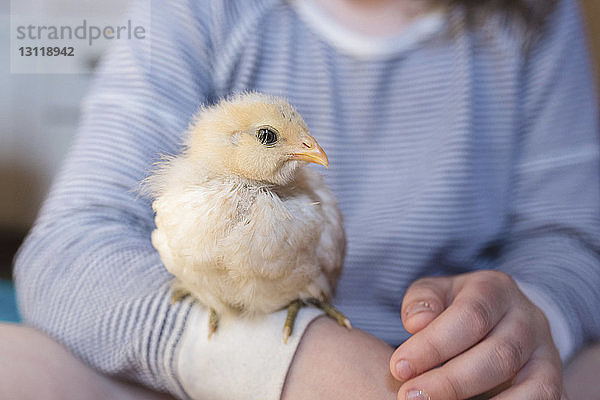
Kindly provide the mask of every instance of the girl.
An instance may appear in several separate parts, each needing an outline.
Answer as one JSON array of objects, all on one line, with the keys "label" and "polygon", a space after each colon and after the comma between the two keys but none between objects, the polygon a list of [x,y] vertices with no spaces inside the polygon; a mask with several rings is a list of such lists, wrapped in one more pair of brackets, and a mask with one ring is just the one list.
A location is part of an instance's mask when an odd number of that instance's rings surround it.
[{"label": "girl", "polygon": [[[212,1],[181,0],[138,5],[133,18],[150,30],[146,41],[119,40],[104,59],[84,108],[79,136],[15,265],[21,310],[27,322],[54,337],[94,369],[182,398],[251,398],[464,399],[495,389],[497,399],[564,398],[560,363],[600,333],[600,272],[597,250],[600,243],[597,108],[575,0],[494,1],[300,0]],[[300,110],[312,133],[327,151],[333,166],[325,176],[339,198],[348,234],[348,255],[336,303],[358,329],[346,333],[313,310],[302,310],[294,335],[286,346],[268,332],[277,332],[284,317],[280,312],[259,321],[235,322],[206,342],[207,311],[189,301],[170,306],[170,279],[149,240],[153,217],[148,199],[137,199],[132,190],[162,153],[177,153],[180,136],[199,105],[241,90],[256,90],[286,97]]]}]

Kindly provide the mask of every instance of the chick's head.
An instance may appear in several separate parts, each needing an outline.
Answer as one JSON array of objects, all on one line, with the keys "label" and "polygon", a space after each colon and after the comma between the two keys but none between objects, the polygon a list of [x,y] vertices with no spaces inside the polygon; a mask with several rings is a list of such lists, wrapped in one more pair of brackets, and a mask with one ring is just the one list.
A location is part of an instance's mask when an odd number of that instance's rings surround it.
[{"label": "chick's head", "polygon": [[226,176],[234,175],[250,180],[283,186],[293,180],[298,167],[307,162],[317,163],[328,167],[328,159],[322,148],[310,134],[306,125],[299,113],[287,102],[281,98],[258,93],[244,93],[221,101],[215,105],[201,110],[190,126],[188,133],[187,154],[189,160],[215,174]]}]

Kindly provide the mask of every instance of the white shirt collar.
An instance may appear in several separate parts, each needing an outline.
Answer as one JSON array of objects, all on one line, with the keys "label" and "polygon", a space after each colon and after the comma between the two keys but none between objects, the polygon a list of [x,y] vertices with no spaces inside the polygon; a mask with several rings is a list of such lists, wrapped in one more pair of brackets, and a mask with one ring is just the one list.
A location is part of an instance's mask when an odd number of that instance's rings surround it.
[{"label": "white shirt collar", "polygon": [[443,9],[436,9],[417,19],[399,34],[386,37],[374,37],[354,31],[345,27],[319,7],[314,0],[288,0],[303,21],[332,46],[349,55],[364,59],[373,59],[391,56],[407,51],[413,48],[425,39],[440,31],[445,22]]}]

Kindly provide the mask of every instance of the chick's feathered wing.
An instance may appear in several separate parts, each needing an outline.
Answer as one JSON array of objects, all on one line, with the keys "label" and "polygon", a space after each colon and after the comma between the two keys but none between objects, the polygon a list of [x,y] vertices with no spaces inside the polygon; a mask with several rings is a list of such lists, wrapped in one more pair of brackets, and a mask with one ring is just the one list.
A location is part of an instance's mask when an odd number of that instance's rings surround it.
[{"label": "chick's feathered wing", "polygon": [[152,243],[158,251],[165,266],[195,298],[208,307],[214,308],[217,312],[240,311],[247,314],[272,312],[285,306],[295,299],[312,297],[322,299],[330,298],[342,267],[345,241],[341,215],[332,194],[318,174],[306,168],[300,172],[293,186],[274,189],[263,186],[253,186],[239,181],[214,179],[195,186],[166,192],[153,203],[156,214],[156,229],[152,234]]}]

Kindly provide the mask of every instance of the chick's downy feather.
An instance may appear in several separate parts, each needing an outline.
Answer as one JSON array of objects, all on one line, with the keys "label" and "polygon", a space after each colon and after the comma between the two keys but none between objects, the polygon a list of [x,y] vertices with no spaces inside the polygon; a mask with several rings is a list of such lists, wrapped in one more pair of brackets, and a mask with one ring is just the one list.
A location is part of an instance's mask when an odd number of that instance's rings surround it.
[{"label": "chick's downy feather", "polygon": [[176,277],[178,284],[191,294],[202,304],[219,312],[249,315],[274,312],[296,299],[316,298],[325,301],[332,296],[343,264],[345,248],[345,237],[341,215],[334,196],[320,175],[304,165],[310,162],[328,165],[327,157],[293,107],[280,98],[257,93],[245,93],[224,100],[199,112],[188,128],[186,145],[182,154],[165,160],[145,182],[146,189],[153,196],[156,227],[152,234],[152,242],[166,268]]}]

